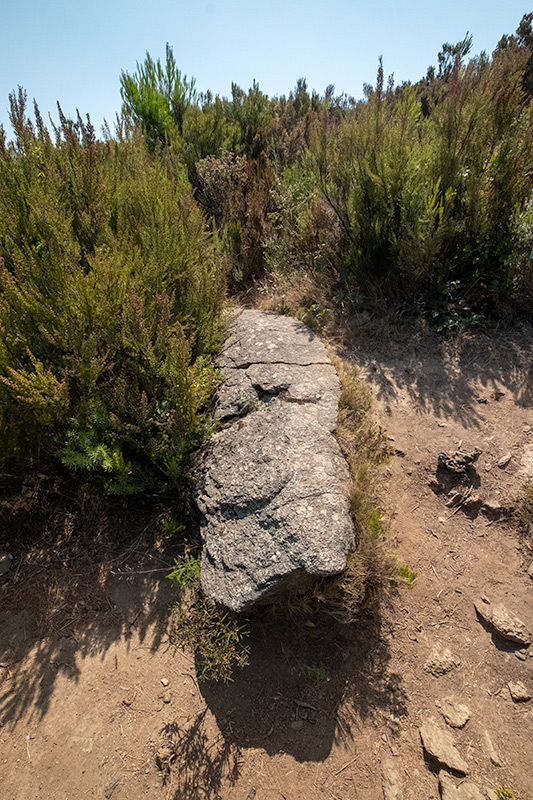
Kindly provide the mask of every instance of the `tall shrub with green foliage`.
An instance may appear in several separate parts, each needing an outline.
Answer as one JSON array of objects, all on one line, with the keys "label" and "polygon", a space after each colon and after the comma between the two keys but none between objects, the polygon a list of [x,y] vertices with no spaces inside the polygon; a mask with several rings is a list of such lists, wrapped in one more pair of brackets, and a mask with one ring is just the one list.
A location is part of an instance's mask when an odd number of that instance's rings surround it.
[{"label": "tall shrub with green foliage", "polygon": [[171,131],[176,126],[181,132],[186,109],[195,103],[197,98],[194,78],[189,79],[178,69],[172,48],[167,42],[165,63],[160,60],[154,61],[148,51],[143,64],[137,63],[137,71],[132,74],[122,71],[120,78],[123,111],[141,124],[145,133],[149,146],[153,149],[157,142],[164,143]]},{"label": "tall shrub with green foliage", "polygon": [[428,154],[424,139],[420,134],[421,122],[420,105],[412,88],[407,87],[397,99],[390,86],[386,92],[383,86],[383,69],[380,63],[376,88],[364,103],[337,128],[322,124],[316,133],[311,148],[312,162],[321,191],[340,221],[345,238],[345,276],[360,281],[386,281],[395,285],[402,277],[402,252],[408,245],[415,250],[424,216],[429,187]]},{"label": "tall shrub with green foliage", "polygon": [[516,276],[517,218],[524,212],[532,190],[533,143],[531,105],[523,93],[521,80],[528,55],[516,46],[497,51],[492,59],[482,56],[463,66],[464,47],[454,48],[455,57],[435,78],[430,92],[424,91],[425,114],[416,88],[406,84],[394,91],[391,81],[385,91],[381,63],[375,89],[369,87],[367,102],[361,104],[336,127],[323,122],[316,130],[310,150],[311,164],[323,195],[337,216],[345,235],[340,257],[348,280],[377,285],[386,291],[418,288],[431,293],[442,290],[452,282],[485,297],[491,293],[500,296],[513,291]]},{"label": "tall shrub with green foliage", "polygon": [[89,121],[61,119],[52,139],[35,108],[36,124],[27,117],[25,94],[11,95],[11,118],[16,139],[9,143],[3,130],[0,136],[0,321],[0,460],[14,475],[55,457],[68,468],[100,482],[108,492],[123,493],[180,483],[189,451],[202,439],[207,423],[203,410],[210,397],[215,376],[208,356],[217,345],[224,277],[216,241],[206,232],[205,221],[196,205],[183,170],[167,150],[149,157],[140,131],[123,120],[115,137],[99,142]]}]

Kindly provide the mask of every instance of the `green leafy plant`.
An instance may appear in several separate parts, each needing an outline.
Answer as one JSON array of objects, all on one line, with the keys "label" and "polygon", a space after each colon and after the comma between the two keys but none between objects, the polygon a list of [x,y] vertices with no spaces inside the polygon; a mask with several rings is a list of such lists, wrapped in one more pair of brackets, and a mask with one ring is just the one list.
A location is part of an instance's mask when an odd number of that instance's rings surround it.
[{"label": "green leafy plant", "polygon": [[498,800],[516,800],[515,794],[511,788],[501,786],[493,790]]},{"label": "green leafy plant", "polygon": [[211,603],[204,597],[200,585],[201,557],[188,554],[179,560],[175,560],[175,568],[167,577],[182,590],[187,590],[182,598],[174,607],[172,619],[172,637],[174,642],[193,651],[197,660],[197,672],[199,680],[231,681],[234,667],[245,667],[249,662],[249,647],[244,643],[249,635],[248,621],[228,610]]},{"label": "green leafy plant", "polygon": [[232,680],[232,672],[235,667],[244,668],[249,662],[249,646],[245,644],[249,631],[246,621],[231,612],[209,603],[205,597],[198,594],[191,604],[178,604],[174,610],[172,632],[173,639],[178,645],[192,649],[197,657],[197,675],[199,680],[210,680],[227,682]]},{"label": "green leafy plant", "polygon": [[199,584],[201,561],[200,556],[197,557],[187,554],[180,560],[175,560],[175,569],[166,577],[180,587],[197,587]]},{"label": "green leafy plant", "polygon": [[325,667],[321,666],[308,666],[307,670],[309,677],[316,681],[329,682],[331,678],[328,671]]},{"label": "green leafy plant", "polygon": [[162,520],[161,525],[162,531],[165,536],[169,537],[175,537],[182,536],[186,530],[186,526],[178,519],[175,516],[171,515]]},{"label": "green leafy plant", "polygon": [[161,63],[160,58],[155,62],[148,52],[143,64],[137,63],[137,71],[132,75],[123,70],[120,79],[124,113],[131,115],[142,124],[149,146],[153,150],[158,141],[161,145],[170,134],[173,126],[182,127],[186,109],[196,101],[195,80],[183,75],[177,66],[172,48],[167,42],[165,62]]},{"label": "green leafy plant", "polygon": [[396,577],[391,580],[392,585],[397,586],[399,582],[404,585],[408,588],[412,588],[415,582],[417,577],[417,573],[411,570],[407,565],[403,564],[398,566],[396,570]]},{"label": "green leafy plant", "polygon": [[68,120],[61,112],[54,143],[35,106],[35,123],[27,115],[25,92],[10,95],[14,141],[9,143],[0,131],[0,309],[0,463],[9,463],[11,474],[23,474],[43,460],[60,460],[68,471],[114,495],[181,485],[190,453],[213,430],[207,410],[217,379],[209,356],[218,346],[223,295],[224,271],[217,242],[206,229],[204,219],[195,202],[183,169],[167,152],[148,157],[141,132],[123,119],[113,138],[98,142],[89,120]]}]

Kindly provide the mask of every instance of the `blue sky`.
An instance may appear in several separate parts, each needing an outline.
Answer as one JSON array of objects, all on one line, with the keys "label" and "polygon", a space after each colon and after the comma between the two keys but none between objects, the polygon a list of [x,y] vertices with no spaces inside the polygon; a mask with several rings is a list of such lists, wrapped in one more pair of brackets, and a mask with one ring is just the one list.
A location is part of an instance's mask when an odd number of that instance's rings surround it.
[{"label": "blue sky", "polygon": [[2,0],[0,11],[2,54],[0,72],[0,122],[8,129],[8,94],[19,85],[26,89],[30,100],[35,97],[44,115],[54,110],[58,99],[67,115],[89,112],[98,128],[105,116],[110,122],[121,105],[119,77],[122,69],[132,72],[148,50],[155,58],[164,56],[166,41],[172,45],[180,70],[196,78],[198,89],[229,95],[232,80],[247,89],[255,78],[268,95],[287,94],[300,76],[307,79],[309,87],[322,92],[329,83],[335,83],[337,94],[343,91],[361,98],[363,82],[374,83],[379,55],[383,55],[386,74],[394,72],[396,81],[419,79],[435,61],[443,41],[458,42],[469,31],[474,36],[473,53],[493,50],[502,34],[514,32],[523,15],[532,9],[516,0],[450,0],[446,2],[410,2],[326,0],[195,0],[92,0],[83,3],[73,0]]}]

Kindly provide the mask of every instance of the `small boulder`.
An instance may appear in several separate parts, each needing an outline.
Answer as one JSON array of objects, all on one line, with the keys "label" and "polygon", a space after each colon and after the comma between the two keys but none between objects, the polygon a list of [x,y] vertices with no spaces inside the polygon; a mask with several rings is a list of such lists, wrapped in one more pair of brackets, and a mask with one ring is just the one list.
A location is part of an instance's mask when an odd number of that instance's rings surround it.
[{"label": "small boulder", "polygon": [[454,668],[458,666],[460,662],[454,657],[449,649],[436,646],[435,645],[424,665],[425,672],[428,672],[436,677],[440,677],[446,674]]},{"label": "small boulder", "polygon": [[454,739],[449,731],[440,727],[434,720],[430,719],[424,722],[419,731],[423,747],[426,753],[429,757],[448,769],[460,774],[466,775],[468,771],[468,765],[456,749]]},{"label": "small boulder", "polygon": [[381,771],[383,795],[384,800],[401,800],[402,796],[402,784],[400,775],[397,768],[396,763],[392,758],[384,758],[381,763]]},{"label": "small boulder", "polygon": [[523,682],[519,681],[515,682],[509,682],[508,686],[511,697],[515,702],[528,702],[531,698],[531,693],[527,689]]},{"label": "small boulder", "polygon": [[531,637],[525,625],[519,618],[512,616],[502,604],[493,605],[485,600],[481,599],[473,604],[479,616],[481,617],[504,638],[512,642],[526,646],[530,644]]},{"label": "small boulder", "polygon": [[470,718],[471,712],[469,708],[460,702],[457,698],[452,696],[442,698],[439,705],[442,714],[445,720],[451,727],[458,728],[463,728]]},{"label": "small boulder", "polygon": [[4,552],[0,552],[0,576],[7,573],[11,568],[13,559],[13,555]]},{"label": "small boulder", "polygon": [[467,781],[463,782],[456,787],[454,782],[450,776],[442,770],[439,774],[439,784],[442,800],[485,800],[485,796],[475,784]]}]

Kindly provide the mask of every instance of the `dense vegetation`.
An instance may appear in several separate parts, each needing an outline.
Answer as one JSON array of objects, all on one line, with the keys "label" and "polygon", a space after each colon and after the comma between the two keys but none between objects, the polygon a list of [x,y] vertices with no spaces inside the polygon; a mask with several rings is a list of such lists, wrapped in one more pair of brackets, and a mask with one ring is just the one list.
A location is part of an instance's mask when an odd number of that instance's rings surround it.
[{"label": "dense vegetation", "polygon": [[51,458],[100,484],[108,492],[121,494],[180,483],[188,451],[201,440],[208,419],[201,412],[211,394],[214,376],[208,357],[217,344],[224,278],[218,244],[208,232],[182,167],[168,149],[157,157],[147,155],[142,134],[124,120],[113,139],[97,140],[90,123],[67,121],[61,113],[53,142],[37,111],[35,127],[26,117],[24,92],[11,96],[11,116],[16,137],[11,145],[0,139],[0,350],[0,450],[5,467],[14,476],[29,469],[46,473]]},{"label": "dense vegetation", "polygon": [[506,303],[527,305],[533,293],[533,109],[533,14],[527,14],[514,36],[503,36],[495,52],[468,59],[472,39],[445,46],[423,80],[394,87],[380,60],[376,84],[365,86],[365,99],[357,101],[328,87],[323,95],[310,91],[302,78],[288,97],[268,98],[255,82],[248,92],[233,84],[230,99],[196,91],[195,81],[180,73],[170,46],[163,64],[147,55],[134,74],[121,73],[123,109],[115,130],[98,139],[88,119],[67,120],[59,110],[59,124],[49,133],[35,105],[33,122],[29,119],[24,91],[11,95],[12,142],[0,128],[0,449],[2,481],[15,484],[24,475],[62,468],[115,494],[164,489],[181,481],[189,454],[210,429],[206,410],[216,377],[209,359],[219,340],[224,293],[242,291],[271,275],[313,276],[333,286],[343,298],[372,293],[428,310],[441,328],[464,325]]}]

